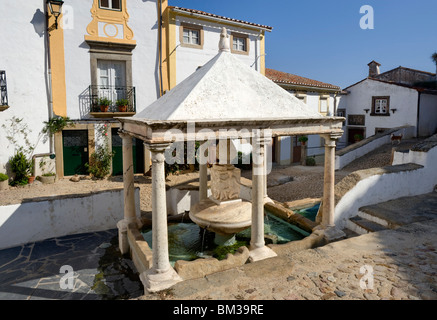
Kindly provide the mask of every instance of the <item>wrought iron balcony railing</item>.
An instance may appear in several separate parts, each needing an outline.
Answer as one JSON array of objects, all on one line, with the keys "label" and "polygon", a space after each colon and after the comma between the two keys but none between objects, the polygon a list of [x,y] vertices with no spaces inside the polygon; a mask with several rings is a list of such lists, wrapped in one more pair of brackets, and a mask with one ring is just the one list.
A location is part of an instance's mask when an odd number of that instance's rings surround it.
[{"label": "wrought iron balcony railing", "polygon": [[6,79],[6,71],[2,70],[0,70],[0,106],[7,106],[8,104],[7,88]]},{"label": "wrought iron balcony railing", "polygon": [[[114,86],[94,85],[90,85],[89,88],[90,112],[94,113],[99,112],[123,112],[136,113],[136,104],[135,87],[129,86]],[[120,108],[123,106],[127,107],[124,109]]]}]

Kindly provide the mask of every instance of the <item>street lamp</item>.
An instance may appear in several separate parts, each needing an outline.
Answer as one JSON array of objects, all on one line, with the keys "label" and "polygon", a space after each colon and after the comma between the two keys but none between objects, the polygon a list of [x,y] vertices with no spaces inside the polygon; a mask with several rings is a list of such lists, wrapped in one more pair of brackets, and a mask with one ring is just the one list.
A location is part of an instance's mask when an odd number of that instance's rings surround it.
[{"label": "street lamp", "polygon": [[58,27],[58,17],[61,15],[62,11],[62,6],[64,2],[65,1],[57,0],[47,0],[47,2],[51,15],[53,15],[55,18],[55,29],[59,28]]}]

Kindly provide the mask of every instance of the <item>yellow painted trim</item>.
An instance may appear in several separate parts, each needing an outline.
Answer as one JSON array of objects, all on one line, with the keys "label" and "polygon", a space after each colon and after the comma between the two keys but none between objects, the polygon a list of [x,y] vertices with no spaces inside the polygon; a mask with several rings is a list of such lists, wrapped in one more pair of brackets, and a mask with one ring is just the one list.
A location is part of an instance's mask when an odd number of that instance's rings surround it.
[{"label": "yellow painted trim", "polygon": [[[100,8],[99,4],[99,0],[93,0],[93,4],[91,10],[92,21],[88,24],[87,29],[88,35],[85,35],[85,40],[127,44],[136,44],[136,40],[133,40],[134,34],[132,29],[128,25],[129,15],[127,11],[127,0],[122,0],[122,7],[121,11]],[[105,28],[110,25],[114,26],[116,29],[116,35],[108,35]],[[123,39],[118,39],[116,38],[120,31],[116,25],[119,24],[123,25]],[[103,28],[104,35],[99,35],[99,22],[106,23]]]},{"label": "yellow painted trim", "polygon": [[265,77],[265,68],[266,70],[265,63],[265,33],[264,30],[260,36],[260,73],[264,75]]},{"label": "yellow painted trim", "polygon": [[[51,69],[52,96],[53,106],[53,111],[55,115],[66,117],[67,116],[66,93],[65,66],[64,41],[64,34],[61,25],[62,13],[58,19],[58,29],[52,28],[49,34],[50,49]],[[55,21],[55,17],[50,15],[48,23],[49,27],[54,25]]]},{"label": "yellow painted trim", "polygon": [[176,23],[176,16],[167,6],[163,12],[163,29],[163,45],[162,58],[163,82],[163,92],[170,90],[176,86]]}]

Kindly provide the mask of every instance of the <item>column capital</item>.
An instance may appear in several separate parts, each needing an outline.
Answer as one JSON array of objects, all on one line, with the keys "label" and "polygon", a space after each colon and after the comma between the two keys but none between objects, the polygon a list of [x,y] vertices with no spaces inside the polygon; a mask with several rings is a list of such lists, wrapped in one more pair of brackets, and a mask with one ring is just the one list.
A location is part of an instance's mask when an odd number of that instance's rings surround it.
[{"label": "column capital", "polygon": [[118,130],[117,132],[119,136],[123,139],[132,139],[132,136],[127,133],[123,131]]},{"label": "column capital", "polygon": [[320,134],[320,136],[324,138],[326,141],[331,140],[335,141],[341,138],[344,132],[342,131],[340,132],[333,132],[325,134]]},{"label": "column capital", "polygon": [[144,146],[148,149],[153,153],[164,153],[167,148],[172,144],[168,142],[165,143],[158,143],[152,144],[148,143],[144,143]]}]

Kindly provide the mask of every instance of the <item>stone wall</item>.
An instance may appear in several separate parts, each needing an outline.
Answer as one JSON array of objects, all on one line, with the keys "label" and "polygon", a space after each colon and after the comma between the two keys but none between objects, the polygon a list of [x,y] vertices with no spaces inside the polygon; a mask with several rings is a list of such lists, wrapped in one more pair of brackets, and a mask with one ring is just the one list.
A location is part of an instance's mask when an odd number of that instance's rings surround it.
[{"label": "stone wall", "polygon": [[[124,206],[124,200],[123,189],[115,189],[84,194],[68,195],[34,199],[17,204],[9,205],[0,207],[0,249],[12,247],[23,244],[66,235],[107,230],[116,228],[116,223],[123,218]],[[136,188],[135,192],[137,216],[140,217],[139,193],[139,189]]]}]

